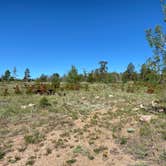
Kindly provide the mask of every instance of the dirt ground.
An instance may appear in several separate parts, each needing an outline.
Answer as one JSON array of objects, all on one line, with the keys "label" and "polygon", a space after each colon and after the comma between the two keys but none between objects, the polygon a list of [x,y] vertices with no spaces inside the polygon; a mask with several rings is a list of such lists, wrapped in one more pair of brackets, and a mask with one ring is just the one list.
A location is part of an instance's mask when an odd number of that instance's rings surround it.
[{"label": "dirt ground", "polygon": [[[87,94],[87,92],[72,93],[62,99],[55,96],[47,97],[52,105],[53,106],[44,108],[29,108],[20,107],[23,105],[21,96],[17,98],[18,105],[15,109],[22,109],[23,114],[21,113],[14,115],[1,118],[0,122],[1,126],[0,133],[0,165],[5,166],[22,166],[26,165],[43,166],[66,166],[70,165],[77,166],[160,166],[166,166],[166,156],[165,151],[166,147],[165,136],[165,127],[166,121],[164,112],[155,114],[147,112],[140,104],[147,105],[151,103],[155,96],[146,94],[144,95],[121,93],[107,89],[105,91],[100,93],[92,91]],[[148,122],[144,122],[140,121],[140,117],[147,114],[153,118]],[[27,97],[27,103],[36,103],[32,97]],[[15,100],[10,98],[11,105]],[[38,97],[41,98],[40,96],[34,96],[34,98]],[[4,106],[5,108],[10,106]]]}]

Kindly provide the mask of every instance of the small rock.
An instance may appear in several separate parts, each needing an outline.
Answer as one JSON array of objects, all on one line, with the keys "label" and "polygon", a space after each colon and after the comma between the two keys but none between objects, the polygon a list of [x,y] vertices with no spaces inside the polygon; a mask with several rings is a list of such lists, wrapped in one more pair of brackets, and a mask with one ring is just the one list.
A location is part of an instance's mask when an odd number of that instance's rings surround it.
[{"label": "small rock", "polygon": [[26,109],[28,107],[24,105],[23,106],[22,104],[21,109]]},{"label": "small rock", "polygon": [[152,115],[144,115],[140,117],[140,121],[145,122],[150,122],[152,118]]},{"label": "small rock", "polygon": [[120,153],[117,148],[114,148],[110,150],[110,154],[113,155],[111,154],[115,155],[119,155]]},{"label": "small rock", "polygon": [[141,109],[136,107],[131,110],[135,111],[139,111],[137,110]]},{"label": "small rock", "polygon": [[83,97],[80,99],[84,100],[87,98]]},{"label": "small rock", "polygon": [[134,128],[128,128],[127,131],[128,133],[132,133],[136,131],[135,130]]},{"label": "small rock", "polygon": [[95,99],[99,99],[101,97],[97,96],[96,95]]},{"label": "small rock", "polygon": [[114,97],[112,96],[114,95],[109,95],[110,98]]},{"label": "small rock", "polygon": [[27,106],[30,107],[34,107],[36,105],[31,103]]},{"label": "small rock", "polygon": [[140,108],[143,109],[145,109],[145,106],[142,104],[140,104]]},{"label": "small rock", "polygon": [[163,111],[164,113],[164,109],[159,109],[158,112],[162,113]]}]

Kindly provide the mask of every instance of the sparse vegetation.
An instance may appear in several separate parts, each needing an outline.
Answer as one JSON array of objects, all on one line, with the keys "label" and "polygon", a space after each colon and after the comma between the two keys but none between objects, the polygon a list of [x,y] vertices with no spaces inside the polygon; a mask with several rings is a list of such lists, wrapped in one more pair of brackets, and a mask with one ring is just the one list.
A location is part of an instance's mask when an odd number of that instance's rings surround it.
[{"label": "sparse vegetation", "polygon": [[[156,26],[155,30],[150,29],[146,31],[146,36],[150,45],[154,50],[154,56],[146,60],[140,67],[140,72],[132,62],[129,63],[124,72],[119,73],[110,71],[108,61],[103,60],[98,63],[99,66],[87,71],[80,72],[80,69],[73,65],[67,74],[63,76],[55,72],[49,75],[45,74],[41,74],[38,78],[32,78],[30,68],[23,69],[24,74],[23,78],[17,76],[17,70],[15,66],[12,73],[9,69],[3,71],[0,81],[0,165],[37,165],[35,166],[46,165],[73,165],[84,166],[93,165],[97,166],[102,165],[147,166],[165,166],[166,160],[166,57],[166,35],[160,26]],[[166,4],[161,0],[165,18],[166,16]]]},{"label": "sparse vegetation", "polygon": [[44,108],[50,106],[51,105],[46,97],[42,97],[44,98],[41,98],[39,105],[40,103],[40,107]]},{"label": "sparse vegetation", "polygon": [[34,133],[27,135],[25,135],[24,140],[25,138],[25,142],[28,144],[34,144],[39,143],[43,140],[44,136],[37,131],[34,132]]}]

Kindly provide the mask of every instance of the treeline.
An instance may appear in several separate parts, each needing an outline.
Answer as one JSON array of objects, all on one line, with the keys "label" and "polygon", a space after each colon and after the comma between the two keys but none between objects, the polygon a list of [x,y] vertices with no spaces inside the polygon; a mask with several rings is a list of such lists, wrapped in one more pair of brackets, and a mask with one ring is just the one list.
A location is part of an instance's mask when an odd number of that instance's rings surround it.
[{"label": "treeline", "polygon": [[99,63],[99,67],[89,72],[84,71],[81,75],[75,66],[72,66],[69,72],[65,75],[61,77],[58,73],[55,73],[50,76],[43,74],[39,77],[35,79],[32,79],[30,69],[25,69],[24,76],[22,79],[17,78],[17,70],[15,66],[13,70],[14,71],[6,70],[4,73],[0,78],[0,81],[8,81],[6,82],[15,81],[19,81],[28,82],[32,81],[41,82],[49,82],[53,83],[58,84],[61,82],[67,82],[72,84],[76,84],[80,82],[88,82],[92,83],[97,82],[106,83],[110,83],[125,82],[132,81],[137,82],[135,81],[154,83],[154,84],[163,83],[165,82],[166,68],[162,68],[164,69],[162,71],[158,70],[157,63],[151,58],[147,60],[147,62],[142,65],[140,71],[136,73],[135,67],[133,63],[129,63],[126,69],[123,73],[111,72],[108,71],[108,62],[106,61],[100,61]]},{"label": "treeline", "polygon": [[[108,62],[106,61],[100,61],[99,63],[99,67],[89,72],[84,71],[83,74],[79,74],[78,71],[75,66],[72,66],[69,72],[65,75],[61,77],[58,73],[55,73],[50,76],[43,74],[38,78],[34,79],[31,79],[30,73],[30,69],[27,68],[25,71],[24,76],[22,80],[17,78],[17,70],[15,66],[13,70],[13,71],[6,70],[2,76],[0,77],[0,81],[23,81],[30,82],[28,81],[47,82],[51,82],[57,84],[62,81],[67,82],[71,84],[76,84],[80,82],[91,82],[89,83],[98,82],[108,83],[125,82],[132,81],[137,82],[135,81],[144,82],[148,82],[152,84],[156,84],[165,83],[166,81],[166,35],[161,26],[157,25],[154,30],[150,28],[150,29],[146,30],[146,36],[148,43],[149,41],[149,46],[153,48],[154,56],[148,59],[141,67],[140,71],[136,73],[135,67],[133,63],[129,63],[129,64],[124,72],[120,73],[114,72],[109,72],[108,69]],[[164,22],[166,22],[166,4],[164,0],[160,0],[163,11],[164,17]]]}]

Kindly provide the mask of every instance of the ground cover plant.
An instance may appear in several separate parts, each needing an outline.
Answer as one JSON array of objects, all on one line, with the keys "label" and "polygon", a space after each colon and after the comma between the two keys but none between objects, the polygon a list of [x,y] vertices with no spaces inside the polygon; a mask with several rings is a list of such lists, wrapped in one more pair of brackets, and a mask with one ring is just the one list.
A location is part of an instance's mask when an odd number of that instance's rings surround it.
[{"label": "ground cover plant", "polygon": [[[23,88],[24,93],[15,93],[12,88],[16,83],[8,83],[7,87],[10,93],[6,96],[0,95],[0,121],[1,125],[0,134],[0,165],[42,165],[40,164],[51,165],[58,163],[61,165],[82,165],[82,161],[87,165],[108,165],[112,164],[117,165],[159,165],[164,166],[166,161],[165,156],[166,146],[165,148],[166,134],[166,115],[164,111],[156,111],[157,102],[154,109],[154,102],[158,100],[158,94],[150,94],[146,92],[146,88],[142,85],[133,92],[128,92],[128,83],[125,84],[126,90],[122,90],[119,84],[114,85],[101,83],[88,84],[88,92],[85,88],[78,90],[64,90],[65,95],[59,95],[60,91],[53,95],[43,94],[26,94]],[[140,119],[145,116],[149,116],[151,120]],[[2,89],[5,84],[1,84]],[[22,83],[18,84],[21,88]]]}]

